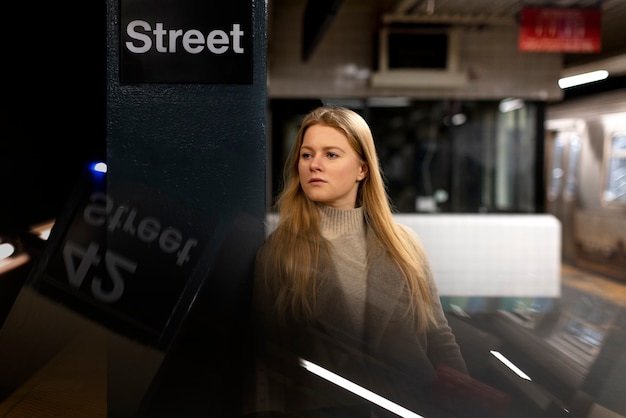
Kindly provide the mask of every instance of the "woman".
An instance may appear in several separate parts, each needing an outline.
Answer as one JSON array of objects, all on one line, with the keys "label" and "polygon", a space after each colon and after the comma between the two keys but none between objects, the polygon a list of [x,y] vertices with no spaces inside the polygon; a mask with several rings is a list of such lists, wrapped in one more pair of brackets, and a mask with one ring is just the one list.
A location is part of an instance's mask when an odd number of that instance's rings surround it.
[{"label": "woman", "polygon": [[303,366],[315,364],[393,402],[417,412],[425,408],[428,390],[436,376],[437,368],[444,366],[466,374],[466,367],[459,348],[443,313],[426,255],[412,232],[394,221],[370,128],[360,115],[346,108],[325,106],[313,110],[303,120],[290,158],[285,168],[285,186],[277,201],[279,223],[257,254],[254,284],[255,313],[262,343],[257,380],[257,410],[280,411],[289,417],[356,417],[386,416],[384,410],[371,402],[319,377]]}]

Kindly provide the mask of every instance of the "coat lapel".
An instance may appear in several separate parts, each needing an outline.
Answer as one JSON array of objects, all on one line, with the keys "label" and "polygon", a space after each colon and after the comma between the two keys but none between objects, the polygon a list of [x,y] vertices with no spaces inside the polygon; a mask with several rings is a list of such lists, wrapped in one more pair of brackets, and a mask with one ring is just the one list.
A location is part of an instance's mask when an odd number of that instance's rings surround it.
[{"label": "coat lapel", "polygon": [[[398,268],[392,263],[383,248],[372,234],[368,232],[368,260],[367,287],[364,327],[364,333],[362,340],[366,347],[374,348],[378,346],[388,324],[396,312],[405,313],[401,309],[406,309],[406,305],[402,303],[405,284]],[[350,320],[351,316],[349,313],[350,305],[338,283],[335,269],[331,268],[318,295],[318,307],[320,315],[318,319],[323,326],[331,335],[340,330],[346,330],[355,329],[355,324]]]},{"label": "coat lapel", "polygon": [[392,263],[383,248],[376,240],[373,234],[368,234],[369,265],[367,279],[367,294],[365,314],[365,332],[364,339],[366,347],[374,348],[378,346],[386,328],[396,311],[404,308],[399,305],[405,285],[404,281],[397,266]]}]

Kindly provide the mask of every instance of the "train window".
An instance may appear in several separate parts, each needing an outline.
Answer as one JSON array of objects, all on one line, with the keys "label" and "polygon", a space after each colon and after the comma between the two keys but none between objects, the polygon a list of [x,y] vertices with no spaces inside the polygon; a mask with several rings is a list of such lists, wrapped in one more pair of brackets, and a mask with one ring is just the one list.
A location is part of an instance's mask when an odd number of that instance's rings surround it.
[{"label": "train window", "polygon": [[570,137],[570,141],[569,145],[570,147],[569,152],[570,152],[568,164],[566,185],[565,188],[565,196],[569,198],[573,198],[575,196],[577,183],[577,178],[576,174],[578,171],[578,165],[581,147],[581,138],[577,133],[573,133]]},{"label": "train window", "polygon": [[605,177],[603,193],[603,200],[608,203],[626,204],[626,132],[614,133],[608,136],[605,149],[604,164],[605,168],[604,173]]},{"label": "train window", "polygon": [[563,164],[562,164],[564,149],[566,142],[564,133],[558,133],[555,138],[552,159],[552,164],[550,168],[549,183],[547,190],[548,194],[548,200],[553,201],[560,195],[562,187],[562,182],[564,171]]}]

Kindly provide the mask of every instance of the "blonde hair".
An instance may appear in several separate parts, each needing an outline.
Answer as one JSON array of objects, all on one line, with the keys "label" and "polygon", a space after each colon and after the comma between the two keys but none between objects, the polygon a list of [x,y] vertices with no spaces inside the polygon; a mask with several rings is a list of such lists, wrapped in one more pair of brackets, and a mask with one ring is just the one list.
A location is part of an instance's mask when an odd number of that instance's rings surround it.
[{"label": "blonde hair", "polygon": [[315,297],[319,279],[325,273],[317,269],[324,265],[320,260],[329,260],[328,245],[319,232],[319,212],[314,202],[307,198],[300,185],[298,167],[301,146],[305,132],[312,125],[322,125],[335,128],[346,136],[351,146],[369,169],[368,175],[359,183],[356,206],[363,206],[365,221],[405,278],[410,299],[409,312],[416,315],[418,328],[423,329],[434,323],[433,302],[425,265],[426,257],[420,245],[411,234],[395,222],[371,131],[367,123],[358,113],[344,107],[323,106],[313,110],[304,117],[284,169],[284,187],[276,202],[276,208],[279,215],[279,223],[267,243],[271,259],[266,265],[265,275],[267,284],[276,296],[276,307],[278,314],[284,317],[290,314],[297,318],[311,319],[315,308]]}]

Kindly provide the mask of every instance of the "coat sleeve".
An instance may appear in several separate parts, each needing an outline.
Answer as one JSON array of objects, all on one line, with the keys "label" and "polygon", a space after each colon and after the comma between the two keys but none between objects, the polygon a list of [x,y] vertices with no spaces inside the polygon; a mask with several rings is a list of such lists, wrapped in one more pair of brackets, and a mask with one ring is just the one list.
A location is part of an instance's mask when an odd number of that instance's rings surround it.
[{"label": "coat sleeve", "polygon": [[404,225],[400,226],[415,240],[415,244],[424,254],[424,270],[430,291],[433,304],[433,311],[435,315],[436,324],[430,328],[426,335],[427,351],[427,355],[431,363],[435,369],[442,367],[450,367],[464,374],[468,373],[467,367],[456,339],[444,313],[439,294],[430,265],[429,260],[418,235],[411,229]]},{"label": "coat sleeve", "polygon": [[468,373],[467,367],[458,344],[451,328],[445,316],[441,303],[439,294],[432,276],[430,266],[426,266],[426,270],[432,297],[434,314],[436,319],[436,326],[431,327],[427,333],[427,354],[431,362],[436,369],[443,366],[450,367],[465,374]]}]

